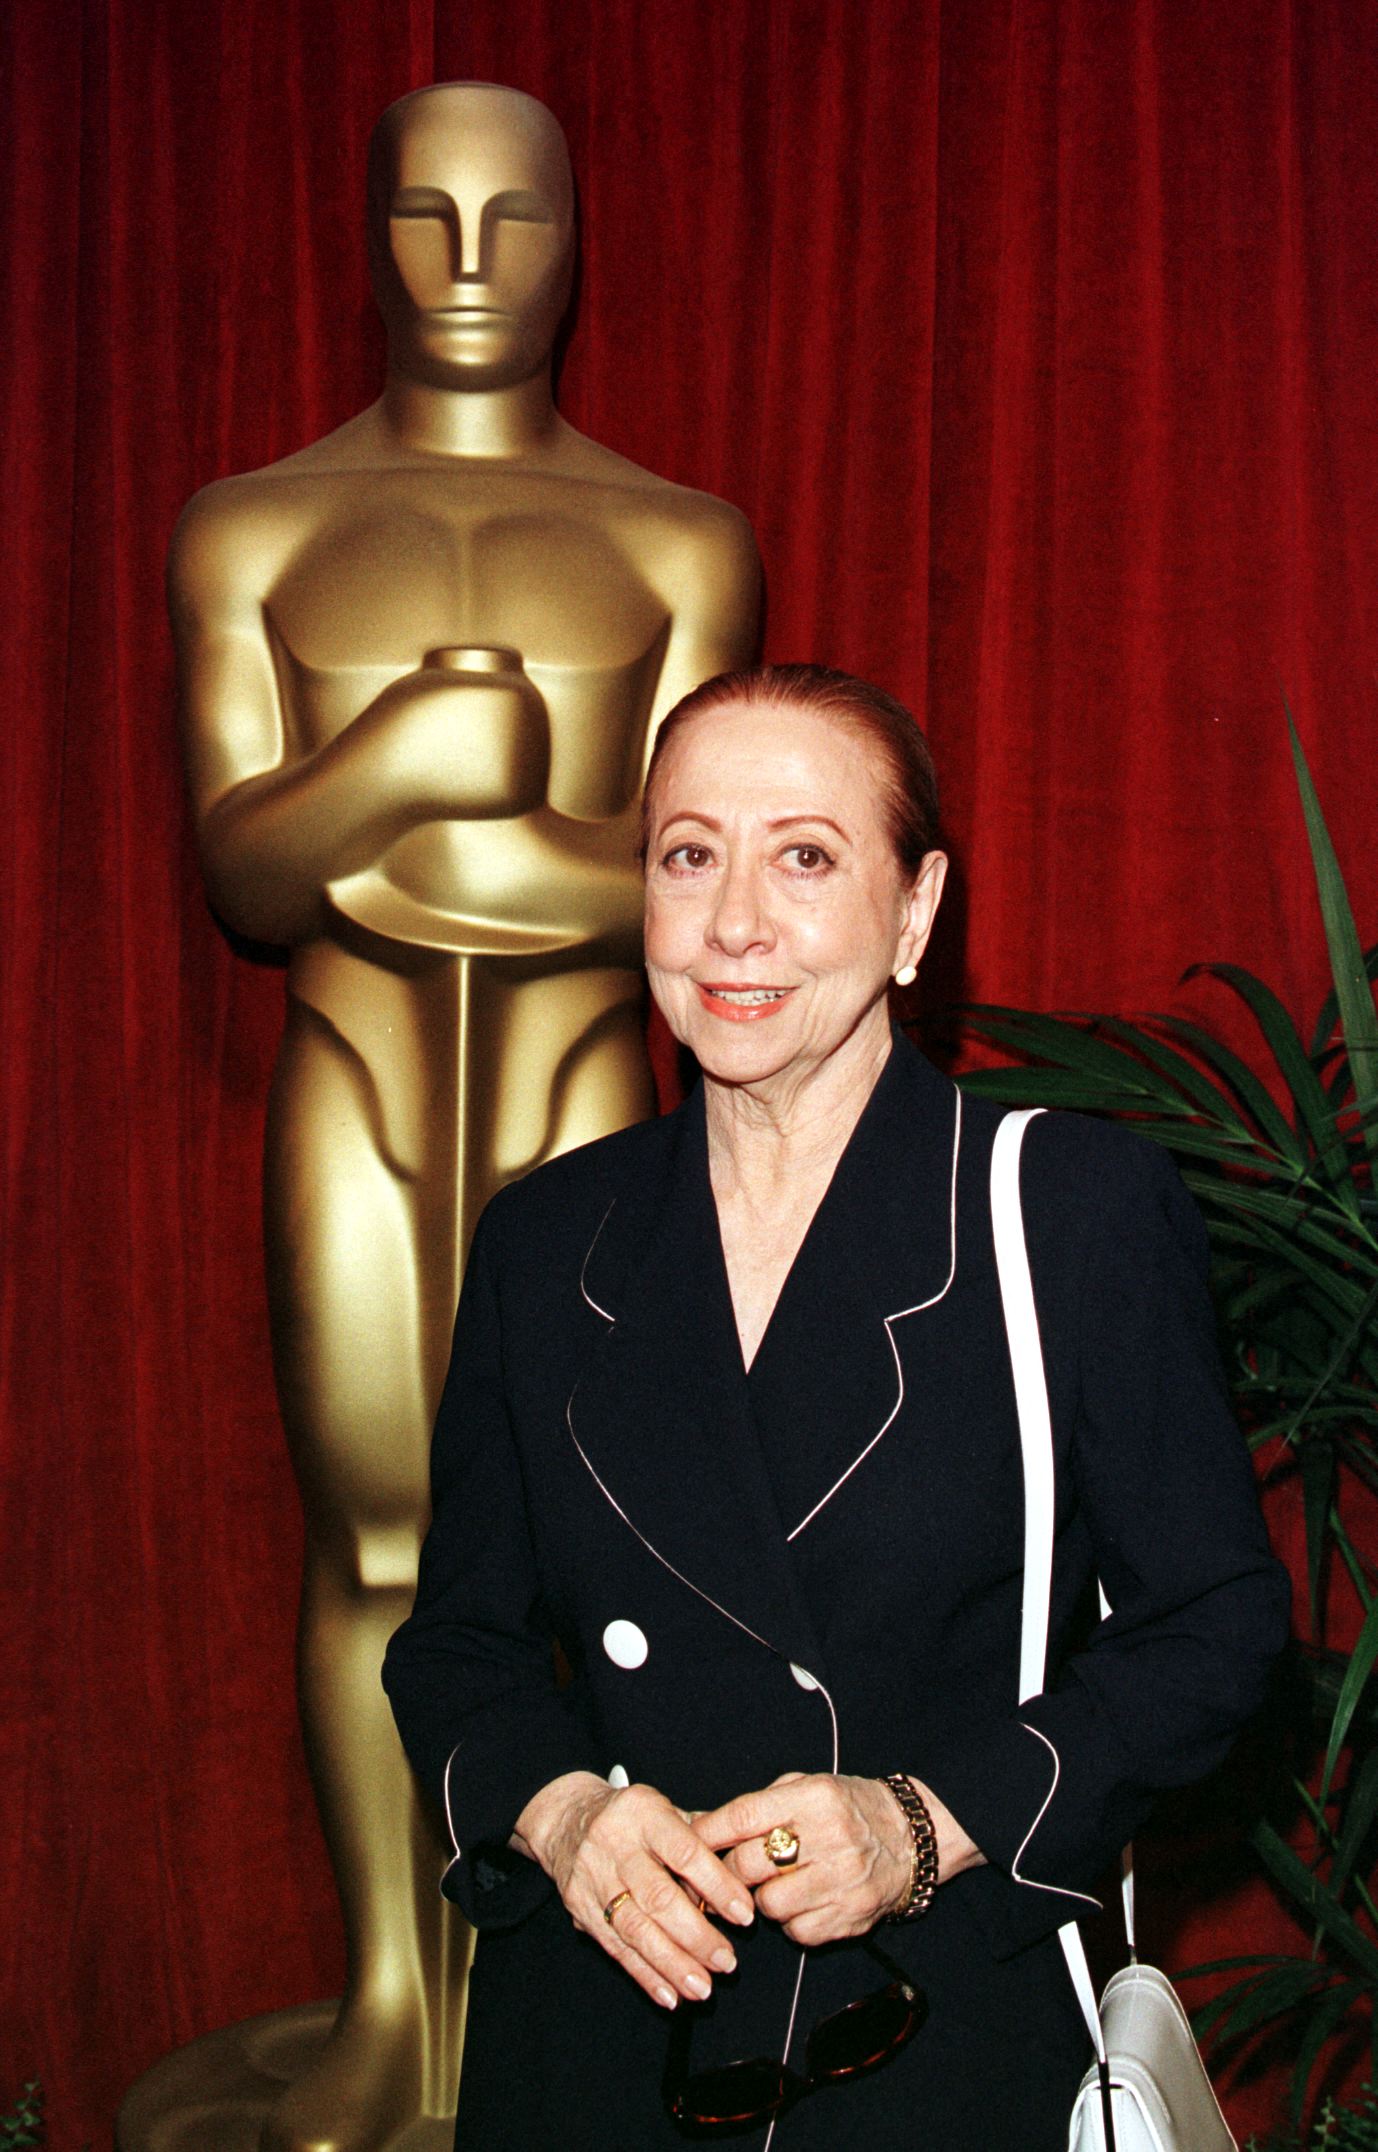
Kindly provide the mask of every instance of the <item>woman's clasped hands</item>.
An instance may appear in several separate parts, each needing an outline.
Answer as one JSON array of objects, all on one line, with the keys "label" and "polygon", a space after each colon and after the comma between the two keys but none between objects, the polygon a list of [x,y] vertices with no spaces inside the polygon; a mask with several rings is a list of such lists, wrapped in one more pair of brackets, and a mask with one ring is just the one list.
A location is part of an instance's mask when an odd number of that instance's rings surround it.
[{"label": "woman's clasped hands", "polygon": [[554,1882],[571,1917],[663,2008],[674,2008],[680,1997],[702,2001],[711,1993],[712,1974],[732,1972],[737,1960],[729,1942],[707,1917],[711,1913],[737,1926],[749,1926],[755,1915],[748,1891],[696,1833],[690,1817],[654,1788],[636,1784],[617,1790],[593,1774],[578,1772],[549,1783],[525,1807],[514,1832],[514,1843],[535,1858]]},{"label": "woman's clasped hands", "polygon": [[[553,1782],[534,1797],[519,1819],[514,1841],[551,1875],[571,1916],[662,2007],[707,1998],[713,1974],[733,1971],[736,1953],[708,1916],[746,1927],[757,1909],[803,1946],[863,1935],[906,1899],[911,1875],[911,1837],[907,1820],[888,1788],[877,1780],[849,1775],[786,1773],[766,1787],[699,1814],[678,1809],[652,1786],[612,1787],[592,1774],[579,1772]],[[938,1838],[939,1872],[943,1880],[982,1857],[948,1812],[928,1793]],[[773,1860],[765,1842],[772,1832],[781,1833]]]},{"label": "woman's clasped hands", "polygon": [[[745,1794],[694,1818],[693,1829],[704,1844],[723,1854],[727,1868],[752,1890],[756,1907],[801,1945],[816,1945],[864,1934],[906,1898],[911,1874],[911,1835],[907,1821],[889,1790],[878,1781],[854,1775],[785,1773],[761,1791]],[[781,1863],[780,1845],[767,1849],[772,1832],[783,1834],[783,1849],[788,1855],[792,1838],[798,1851]]]},{"label": "woman's clasped hands", "polygon": [[[913,1871],[913,1839],[908,1820],[888,1786],[880,1779],[846,1774],[788,1772],[758,1792],[748,1793],[693,1818],[693,1829],[703,1843],[724,1856],[726,1867],[752,1890],[757,1910],[782,1925],[791,1939],[807,1947],[858,1936],[907,1903]],[[928,1811],[936,1837],[937,1879],[942,1884],[969,1867],[984,1865],[985,1856],[929,1787],[911,1779]],[[781,1831],[798,1842],[798,1851],[782,1866],[766,1844],[772,1833]]]}]

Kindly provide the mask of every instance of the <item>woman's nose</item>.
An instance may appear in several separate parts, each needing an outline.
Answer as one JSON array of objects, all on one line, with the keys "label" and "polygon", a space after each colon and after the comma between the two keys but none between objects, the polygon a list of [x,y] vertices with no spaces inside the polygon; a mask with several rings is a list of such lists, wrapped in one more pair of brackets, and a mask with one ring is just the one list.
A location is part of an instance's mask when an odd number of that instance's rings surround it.
[{"label": "woman's nose", "polygon": [[742,955],[754,948],[773,948],[776,937],[758,875],[750,865],[730,866],[720,884],[708,931],[709,942],[729,955]]}]

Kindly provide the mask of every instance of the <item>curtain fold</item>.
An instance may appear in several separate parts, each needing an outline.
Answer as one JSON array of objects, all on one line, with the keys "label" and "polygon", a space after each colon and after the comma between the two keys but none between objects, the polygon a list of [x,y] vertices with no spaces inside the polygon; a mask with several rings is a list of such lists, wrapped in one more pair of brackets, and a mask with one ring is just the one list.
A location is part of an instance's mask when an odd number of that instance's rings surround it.
[{"label": "curtain fold", "polygon": [[[1378,933],[1378,848],[1372,843],[1378,596],[1378,10],[1373,1],[954,0],[529,0],[350,0],[17,0],[0,14],[5,564],[0,892],[2,1586],[0,1767],[11,1817],[0,1844],[0,2051],[8,2081],[40,2072],[51,2088],[54,2144],[103,2144],[124,2087],[166,2049],[237,2017],[339,1989],[338,1923],[296,1729],[291,1642],[302,1526],[273,1403],[261,1266],[259,1171],[264,1101],[283,1006],[280,965],[228,945],[206,911],[182,798],[161,567],[180,505],[209,480],[273,460],[352,414],[377,391],[383,350],[365,279],[361,200],[368,130],[390,99],[429,79],[498,79],[545,97],[569,132],[584,226],[580,301],[561,381],[567,416],[635,461],[736,501],[757,528],[769,576],[768,655],[822,658],[873,676],[925,715],[939,757],[959,875],[934,976],[967,997],[1131,1012],[1171,1004],[1239,1023],[1179,975],[1196,958],[1230,958],[1263,973],[1308,1018],[1327,976],[1281,708],[1295,709],[1367,939]],[[1268,1938],[1269,1904],[1229,1882],[1164,1942],[1180,1962]],[[1268,2085],[1232,2094],[1237,2127],[1268,2118]]]}]

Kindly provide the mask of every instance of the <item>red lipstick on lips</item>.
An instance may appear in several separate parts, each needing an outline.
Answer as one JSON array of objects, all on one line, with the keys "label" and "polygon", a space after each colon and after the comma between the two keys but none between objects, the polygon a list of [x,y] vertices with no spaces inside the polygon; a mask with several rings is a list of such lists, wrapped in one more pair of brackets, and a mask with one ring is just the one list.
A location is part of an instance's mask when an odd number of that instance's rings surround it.
[{"label": "red lipstick on lips", "polygon": [[[784,1007],[793,988],[779,989],[760,984],[714,982],[710,984],[696,981],[695,985],[702,1005],[710,1013],[730,1022],[754,1022],[769,1017]],[[727,996],[768,992],[773,998],[757,1001],[728,1000]]]}]

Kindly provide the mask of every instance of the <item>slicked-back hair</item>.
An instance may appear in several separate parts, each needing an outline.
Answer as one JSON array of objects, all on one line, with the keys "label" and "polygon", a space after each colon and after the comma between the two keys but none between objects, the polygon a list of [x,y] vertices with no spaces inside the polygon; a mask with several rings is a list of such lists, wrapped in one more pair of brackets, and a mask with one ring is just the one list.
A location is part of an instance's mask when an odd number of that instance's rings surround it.
[{"label": "slicked-back hair", "polygon": [[830,718],[862,743],[875,764],[889,837],[900,875],[907,886],[915,882],[924,858],[939,842],[938,780],[928,744],[912,713],[882,689],[841,671],[815,664],[793,663],[743,669],[714,676],[690,692],[668,713],[659,730],[648,767],[642,806],[640,856],[644,864],[649,840],[658,769],[672,741],[698,719],[718,709],[743,706],[808,711]]}]

